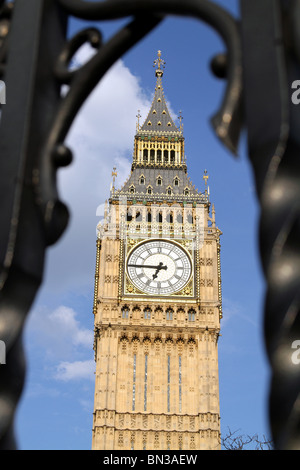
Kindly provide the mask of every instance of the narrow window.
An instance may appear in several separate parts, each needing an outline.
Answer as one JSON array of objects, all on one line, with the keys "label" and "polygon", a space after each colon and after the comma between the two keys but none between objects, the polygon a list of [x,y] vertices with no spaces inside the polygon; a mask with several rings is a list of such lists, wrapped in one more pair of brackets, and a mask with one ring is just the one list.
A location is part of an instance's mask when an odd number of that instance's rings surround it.
[{"label": "narrow window", "polygon": [[173,320],[173,311],[172,309],[168,309],[166,312],[166,319],[169,320]]},{"label": "narrow window", "polygon": [[147,307],[144,311],[144,319],[151,319],[151,310],[148,308]]},{"label": "narrow window", "polygon": [[125,319],[129,318],[129,309],[126,307],[125,306],[122,310],[122,318],[127,318]]},{"label": "narrow window", "polygon": [[179,413],[181,413],[182,409],[182,391],[181,378],[182,380],[181,371],[181,356],[179,356]]},{"label": "narrow window", "polygon": [[168,355],[167,373],[167,411],[170,412],[170,356]]},{"label": "narrow window", "polygon": [[147,409],[147,378],[148,360],[148,356],[146,353],[145,358],[145,366],[144,383],[144,411],[148,410]]},{"label": "narrow window", "polygon": [[135,398],[136,380],[136,354],[134,354],[133,369],[133,394],[132,407],[132,411],[135,411]]},{"label": "narrow window", "polygon": [[190,311],[189,309],[188,316],[189,321],[195,321],[195,311],[191,309]]}]

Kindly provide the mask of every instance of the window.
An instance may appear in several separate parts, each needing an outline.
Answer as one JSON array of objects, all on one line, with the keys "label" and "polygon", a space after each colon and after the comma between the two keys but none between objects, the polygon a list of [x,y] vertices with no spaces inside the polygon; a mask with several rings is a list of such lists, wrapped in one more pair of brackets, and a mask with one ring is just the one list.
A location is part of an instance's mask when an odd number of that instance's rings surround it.
[{"label": "window", "polygon": [[179,179],[176,177],[174,180],[174,186],[179,186]]},{"label": "window", "polygon": [[145,180],[144,176],[141,176],[140,179],[140,184],[143,185],[145,184]]},{"label": "window", "polygon": [[136,354],[134,354],[133,361],[133,386],[132,407],[132,411],[135,411],[135,399],[136,381]]},{"label": "window", "polygon": [[195,311],[196,310],[190,309],[188,313],[188,320],[191,321],[195,321]]},{"label": "window", "polygon": [[173,311],[172,309],[168,309],[166,312],[166,319],[169,320],[173,320]]},{"label": "window", "polygon": [[127,318],[125,319],[129,318],[129,311],[128,307],[123,307],[122,310],[122,318]]},{"label": "window", "polygon": [[189,190],[190,189],[186,188],[184,190],[184,195],[187,196],[189,195]]},{"label": "window", "polygon": [[168,355],[167,358],[167,412],[170,412],[170,355]]},{"label": "window", "polygon": [[146,308],[144,311],[144,319],[151,319],[151,312],[150,308]]},{"label": "window", "polygon": [[135,187],[133,186],[132,185],[129,189],[130,193],[135,193]]},{"label": "window", "polygon": [[157,185],[160,186],[162,185],[162,179],[163,178],[159,177],[157,179]]},{"label": "window", "polygon": [[152,194],[152,189],[150,185],[147,189],[147,193],[150,194]]}]

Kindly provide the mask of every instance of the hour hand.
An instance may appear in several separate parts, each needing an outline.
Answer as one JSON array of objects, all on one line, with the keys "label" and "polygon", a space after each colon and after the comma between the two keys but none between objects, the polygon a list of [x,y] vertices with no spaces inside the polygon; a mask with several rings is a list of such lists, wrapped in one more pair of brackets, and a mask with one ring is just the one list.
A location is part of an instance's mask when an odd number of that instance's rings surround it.
[{"label": "hour hand", "polygon": [[163,266],[163,264],[161,261],[157,267],[155,274],[153,276],[153,280],[157,278],[159,276],[157,276],[159,271],[162,269],[167,270],[167,266]]}]

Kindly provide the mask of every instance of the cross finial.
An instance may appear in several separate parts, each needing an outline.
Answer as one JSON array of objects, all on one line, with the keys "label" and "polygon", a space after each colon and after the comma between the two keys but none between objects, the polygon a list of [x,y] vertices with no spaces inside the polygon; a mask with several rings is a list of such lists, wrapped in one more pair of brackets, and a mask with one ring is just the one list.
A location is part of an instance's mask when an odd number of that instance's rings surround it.
[{"label": "cross finial", "polygon": [[206,171],[205,169],[203,178],[205,182],[205,186],[207,186],[207,181],[209,177],[208,173],[207,175],[207,169]]},{"label": "cross finial", "polygon": [[113,192],[115,188],[115,179],[117,176],[117,174],[116,167],[113,167],[112,177],[113,177],[112,188]]},{"label": "cross finial", "polygon": [[161,60],[161,52],[159,49],[158,53],[158,57],[154,62],[154,67],[158,67],[156,69],[156,76],[160,76],[160,78],[163,74],[163,70],[165,67],[165,62],[162,58]]},{"label": "cross finial", "polygon": [[180,122],[180,130],[182,133],[183,127],[182,119],[183,120],[182,112],[180,109],[179,113],[179,117],[178,118]]},{"label": "cross finial", "polygon": [[138,113],[136,117],[137,117],[137,131],[139,131],[140,127],[139,121],[140,117],[141,119],[140,110],[138,110]]}]

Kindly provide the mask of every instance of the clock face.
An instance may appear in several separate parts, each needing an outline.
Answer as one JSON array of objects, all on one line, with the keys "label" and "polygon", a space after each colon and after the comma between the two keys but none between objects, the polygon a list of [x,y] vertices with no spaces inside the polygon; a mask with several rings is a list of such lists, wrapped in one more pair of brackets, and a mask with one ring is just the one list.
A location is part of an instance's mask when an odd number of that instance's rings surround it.
[{"label": "clock face", "polygon": [[127,272],[131,281],[138,289],[147,294],[154,295],[170,295],[182,289],[189,281],[192,271],[192,265],[189,255],[180,247],[176,244],[172,242],[161,240],[153,240],[144,242],[135,248],[130,254],[127,260]]}]

